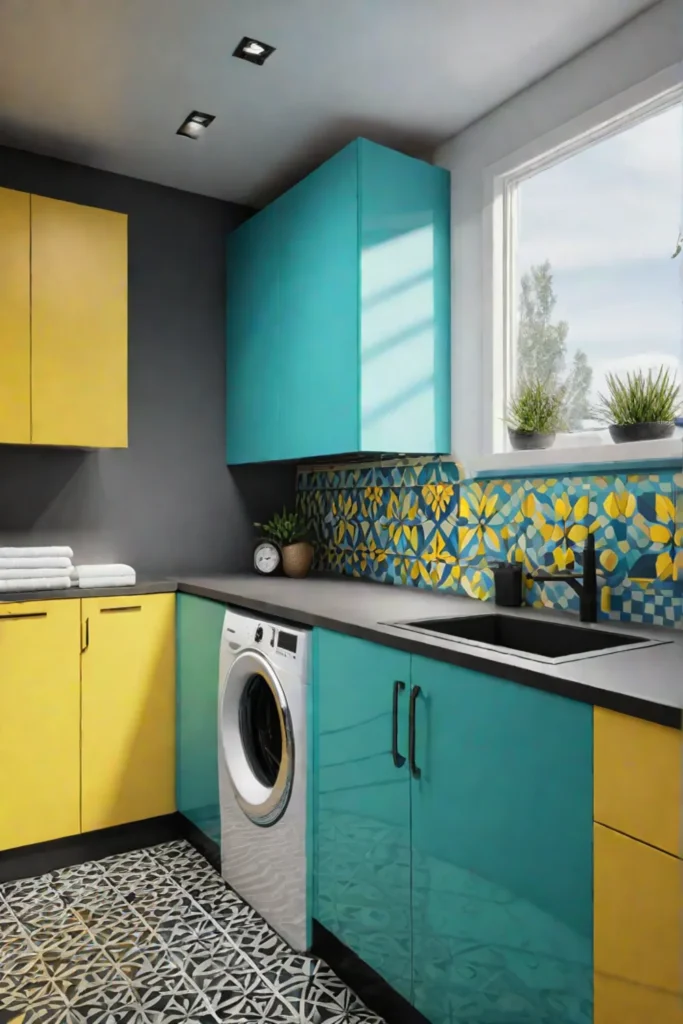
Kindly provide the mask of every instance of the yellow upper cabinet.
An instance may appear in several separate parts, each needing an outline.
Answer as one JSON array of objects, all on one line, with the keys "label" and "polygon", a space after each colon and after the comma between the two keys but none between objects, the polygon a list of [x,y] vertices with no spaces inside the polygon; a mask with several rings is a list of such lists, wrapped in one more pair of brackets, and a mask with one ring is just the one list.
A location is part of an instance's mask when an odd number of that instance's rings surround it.
[{"label": "yellow upper cabinet", "polygon": [[30,388],[31,368],[30,331],[30,196],[25,193],[0,188],[0,443],[30,444],[31,420]]},{"label": "yellow upper cabinet", "polygon": [[80,606],[76,600],[0,604],[0,850],[77,834],[80,830]]},{"label": "yellow upper cabinet", "polygon": [[82,603],[83,654],[81,662],[82,682],[82,826],[83,832],[174,812],[175,808],[175,594],[83,599]]},{"label": "yellow upper cabinet", "polygon": [[127,447],[127,217],[121,214],[32,195],[31,200],[31,271],[32,305],[31,337],[32,357],[32,444],[86,447]]},{"label": "yellow upper cabinet", "polygon": [[596,821],[672,854],[681,856],[680,841],[682,788],[681,783],[683,751],[682,733],[678,730],[597,707],[594,712],[594,817]]}]

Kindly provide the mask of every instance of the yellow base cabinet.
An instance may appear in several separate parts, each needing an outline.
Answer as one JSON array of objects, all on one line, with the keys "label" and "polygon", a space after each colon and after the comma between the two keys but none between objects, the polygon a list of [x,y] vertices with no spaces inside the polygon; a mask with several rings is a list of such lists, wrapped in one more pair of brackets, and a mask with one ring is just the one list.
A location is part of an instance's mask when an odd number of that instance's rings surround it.
[{"label": "yellow base cabinet", "polygon": [[33,195],[31,199],[31,255],[32,317],[31,321],[32,439],[33,444],[91,447],[127,447],[127,217],[122,214]]},{"label": "yellow base cabinet", "polygon": [[0,188],[0,443],[29,444],[31,439],[31,406],[30,389],[31,385],[30,310],[30,196],[25,193]]},{"label": "yellow base cabinet", "polygon": [[77,834],[80,828],[80,601],[70,600],[0,604],[0,846],[2,850]]},{"label": "yellow base cabinet", "polygon": [[683,958],[682,930],[683,862],[675,857],[596,823],[594,827],[594,937],[595,999],[594,1024],[683,1024]]},{"label": "yellow base cabinet", "polygon": [[83,599],[82,603],[82,828],[83,832],[165,814],[175,810],[175,594]]},{"label": "yellow base cabinet", "polygon": [[680,1024],[683,1020],[683,996],[644,986],[596,973],[594,981],[594,1024]]},{"label": "yellow base cabinet", "polygon": [[602,708],[595,707],[594,715],[594,820],[667,852],[681,856],[681,826],[683,739],[682,731]]}]

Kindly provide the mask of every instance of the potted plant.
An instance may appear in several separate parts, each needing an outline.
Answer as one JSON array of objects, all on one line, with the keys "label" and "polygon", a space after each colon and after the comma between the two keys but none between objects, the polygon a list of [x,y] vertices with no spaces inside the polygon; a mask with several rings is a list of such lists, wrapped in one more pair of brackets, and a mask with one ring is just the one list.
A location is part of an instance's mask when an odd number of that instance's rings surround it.
[{"label": "potted plant", "polygon": [[676,418],[681,409],[680,388],[675,373],[661,365],[655,377],[652,370],[627,373],[625,378],[609,373],[606,378],[608,393],[599,395],[598,417],[608,425],[613,441],[618,443],[666,438],[674,433]]},{"label": "potted plant", "polygon": [[565,388],[552,380],[544,381],[538,378],[523,379],[519,384],[516,394],[510,403],[507,419],[509,440],[515,450],[548,449],[554,443],[557,430],[563,427],[563,411],[565,396]]},{"label": "potted plant", "polygon": [[294,578],[302,578],[308,575],[312,564],[314,549],[309,540],[309,530],[307,522],[298,511],[287,511],[286,506],[281,513],[275,513],[269,521],[263,524],[255,523],[254,526],[261,531],[263,538],[275,542],[282,552],[282,567],[285,575]]}]

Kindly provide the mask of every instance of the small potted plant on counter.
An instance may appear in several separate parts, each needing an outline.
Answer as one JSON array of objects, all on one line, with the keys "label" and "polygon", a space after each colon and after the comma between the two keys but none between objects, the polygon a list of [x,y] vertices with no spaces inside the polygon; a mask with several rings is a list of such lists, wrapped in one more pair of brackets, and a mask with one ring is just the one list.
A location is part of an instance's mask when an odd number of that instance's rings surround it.
[{"label": "small potted plant on counter", "polygon": [[310,542],[308,525],[302,515],[296,510],[290,512],[284,507],[282,513],[277,513],[266,523],[254,523],[255,527],[260,530],[262,538],[276,543],[282,554],[282,569],[285,575],[294,578],[303,578],[310,572],[314,551],[313,546]]},{"label": "small potted plant on counter", "polygon": [[552,380],[544,381],[538,378],[522,379],[519,384],[515,395],[510,404],[507,419],[509,439],[514,450],[546,449],[552,446],[555,440],[556,432],[564,427],[563,414],[565,395],[565,388]]},{"label": "small potted plant on counter", "polygon": [[606,378],[608,393],[599,395],[598,417],[608,425],[613,441],[617,443],[668,438],[674,433],[676,418],[681,409],[680,388],[675,373],[661,365],[655,377],[652,370],[627,373],[625,378],[609,373]]}]

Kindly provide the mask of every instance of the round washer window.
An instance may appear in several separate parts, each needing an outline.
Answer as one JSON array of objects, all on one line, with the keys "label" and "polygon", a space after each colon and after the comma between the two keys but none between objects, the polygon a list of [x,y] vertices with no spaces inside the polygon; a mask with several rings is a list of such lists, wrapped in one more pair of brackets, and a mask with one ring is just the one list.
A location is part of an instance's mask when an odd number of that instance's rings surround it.
[{"label": "round washer window", "polygon": [[282,729],[276,701],[270,686],[261,674],[255,673],[248,678],[242,691],[239,709],[239,726],[242,743],[248,763],[255,776],[262,785],[271,788],[276,784],[282,760]]},{"label": "round washer window", "polygon": [[270,664],[259,652],[246,650],[238,654],[229,669],[221,692],[219,717],[222,754],[235,797],[244,814],[256,825],[267,827],[278,821],[285,812],[291,793],[295,768],[295,751],[291,718],[284,691]]}]

